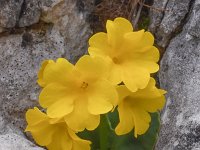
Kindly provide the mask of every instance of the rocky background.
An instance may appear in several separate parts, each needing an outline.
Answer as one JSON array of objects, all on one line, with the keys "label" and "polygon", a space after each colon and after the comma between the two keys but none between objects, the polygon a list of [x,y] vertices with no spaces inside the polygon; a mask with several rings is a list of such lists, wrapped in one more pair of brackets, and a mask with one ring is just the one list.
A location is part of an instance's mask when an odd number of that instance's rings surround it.
[{"label": "rocky background", "polygon": [[[101,26],[98,22],[100,20],[104,21],[104,19],[94,18],[100,15],[101,11],[106,12],[101,8],[97,7],[101,0],[1,0],[0,5],[0,150],[41,150],[42,148],[37,147],[24,133],[25,122],[24,117],[26,110],[38,104],[37,100],[40,89],[36,83],[38,69],[41,63],[45,59],[55,59],[59,57],[65,57],[74,64],[80,56],[86,53],[88,39],[93,33],[93,31],[98,31]],[[150,21],[149,29],[155,36],[157,45],[164,54],[161,63],[159,75],[160,86],[168,91],[166,107],[162,113],[162,125],[158,142],[156,146],[156,150],[200,150],[200,25],[200,0],[155,0],[149,4],[153,4],[150,9]],[[117,8],[118,12],[114,11],[115,15],[106,17],[123,16]],[[127,6],[130,4],[125,0],[115,0]],[[132,14],[136,20],[138,15],[133,12]],[[133,22],[136,26],[136,22],[133,18]],[[95,11],[96,7],[99,11]]]}]

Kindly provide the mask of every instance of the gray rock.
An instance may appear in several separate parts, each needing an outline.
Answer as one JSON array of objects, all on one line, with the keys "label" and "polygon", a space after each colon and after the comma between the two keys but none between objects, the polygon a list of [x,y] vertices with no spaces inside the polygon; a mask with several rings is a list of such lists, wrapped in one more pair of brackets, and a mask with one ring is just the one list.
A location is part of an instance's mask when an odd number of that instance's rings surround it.
[{"label": "gray rock", "polygon": [[156,9],[152,9],[150,17],[151,17],[151,24],[149,28],[155,35],[156,39],[156,43],[161,47],[165,48],[169,43],[170,39],[174,36],[175,33],[179,32],[182,28],[182,23],[183,25],[186,18],[190,8],[194,0],[175,0],[177,1],[171,0],[154,0],[154,5],[152,6]]},{"label": "gray rock", "polygon": [[40,1],[38,0],[23,0],[23,1],[20,14],[19,19],[17,26],[20,27],[22,27],[29,26],[38,22],[40,18],[41,12],[40,5]]},{"label": "gray rock", "polygon": [[8,134],[0,135],[0,150],[45,150],[42,148],[40,148],[36,146],[25,138],[25,137],[17,135],[18,134],[10,133],[6,133]]},{"label": "gray rock", "polygon": [[20,14],[21,10],[21,7],[23,3],[23,0],[1,0],[0,7],[0,27],[8,28],[12,28],[15,27],[16,24],[19,19]]},{"label": "gray rock", "polygon": [[9,28],[19,27],[23,27],[31,25],[36,23],[39,21],[41,13],[41,9],[39,5],[39,0],[1,0],[0,9],[0,27]]},{"label": "gray rock", "polygon": [[[86,21],[87,18],[89,13],[89,10],[92,10],[92,5],[91,1],[86,4],[91,4],[89,5],[85,5],[86,2],[81,4],[81,9],[80,6],[80,1],[78,0],[76,3],[72,0],[65,0],[67,1],[61,0],[56,0],[49,6],[43,5],[42,9],[43,14],[42,12],[41,20],[42,20],[49,23],[53,23],[54,25],[55,30],[59,30],[62,36],[65,37],[65,52],[64,56],[73,63],[75,63],[78,59],[81,56],[87,52],[87,44],[89,37],[92,33],[90,29],[90,25]],[[82,44],[79,43],[84,43]]]},{"label": "gray rock", "polygon": [[[173,18],[183,17],[186,12],[190,12],[186,20],[181,32],[174,37],[170,42],[162,59],[161,63],[159,77],[160,83],[160,87],[168,91],[167,96],[167,101],[165,109],[162,113],[162,124],[159,139],[156,148],[158,150],[199,150],[200,148],[200,93],[200,39],[199,34],[200,12],[200,0],[195,0],[190,7],[189,11],[188,8],[184,7],[183,15],[176,13]],[[176,20],[172,23],[170,18],[164,17],[161,24],[159,30],[163,25],[162,23],[174,25],[178,25],[180,21],[176,22]],[[179,6],[181,2],[179,1],[173,1],[173,2]],[[164,39],[168,34],[163,34]],[[174,6],[174,8],[176,8],[179,13],[177,6]],[[155,33],[160,35],[160,32]]]},{"label": "gray rock", "polygon": [[25,113],[28,109],[38,105],[38,97],[40,89],[36,82],[37,78],[37,73],[39,69],[41,62],[46,59],[56,59],[59,57],[65,57],[74,64],[79,58],[79,57],[86,53],[87,47],[88,39],[92,32],[91,31],[89,23],[86,21],[89,10],[92,9],[92,5],[79,8],[77,2],[73,0],[45,0],[41,1],[37,0],[26,0],[22,1],[18,0],[12,1],[11,0],[5,1],[3,0],[0,5],[0,28],[5,29],[4,33],[0,33],[0,111],[0,150],[34,150],[38,149],[26,139],[23,132],[26,125],[25,118]]}]

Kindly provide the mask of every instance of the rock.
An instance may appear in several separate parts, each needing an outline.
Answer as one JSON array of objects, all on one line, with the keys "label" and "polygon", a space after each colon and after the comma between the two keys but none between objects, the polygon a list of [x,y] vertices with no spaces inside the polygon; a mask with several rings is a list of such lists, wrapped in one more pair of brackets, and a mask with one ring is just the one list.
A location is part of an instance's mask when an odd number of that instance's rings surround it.
[{"label": "rock", "polygon": [[[168,17],[164,17],[169,15],[167,11],[157,29],[155,33],[157,40],[161,40],[161,43],[166,43],[159,38],[164,37],[161,39],[168,39],[169,44],[163,57],[161,61],[159,76],[160,86],[164,89],[168,91],[167,95],[167,99],[166,106],[163,112],[161,117],[162,123],[158,142],[156,148],[158,150],[199,150],[200,148],[200,99],[199,101],[200,95],[200,43],[199,29],[200,17],[200,1],[196,0],[197,1],[190,1],[190,8],[188,5],[189,1],[173,1],[174,5],[173,10],[178,13],[172,14],[175,16]],[[187,19],[184,20],[184,24],[182,29],[180,33],[170,40],[168,38],[170,31],[171,37],[173,33],[172,29],[168,30],[170,23],[173,30],[177,27],[184,15],[187,14]],[[178,6],[180,6],[180,2],[183,7],[181,16]],[[167,1],[163,0],[159,2],[162,3]],[[167,4],[173,3],[169,0]],[[161,35],[161,30],[162,28],[163,35]]]},{"label": "rock", "polygon": [[23,3],[23,0],[1,0],[0,9],[0,27],[8,28],[12,28],[15,27],[16,24],[19,19],[20,14],[21,10],[21,7]]},{"label": "rock", "polygon": [[41,9],[39,5],[40,3],[40,1],[38,0],[23,0],[23,2],[21,8],[19,19],[17,26],[20,27],[24,27],[29,26],[38,22],[40,18],[41,13]]},{"label": "rock", "polygon": [[[87,3],[91,5],[85,5],[82,3],[80,4],[81,1],[77,1],[78,3],[74,3],[74,1],[72,0],[66,0],[68,1],[61,0],[57,0],[49,6],[46,6],[44,3],[42,9],[43,11],[41,19],[45,22],[51,23],[55,24],[54,25],[55,30],[59,30],[63,37],[65,37],[65,46],[66,44],[65,51],[65,57],[73,63],[75,63],[78,59],[81,56],[87,52],[87,42],[89,38],[90,35],[92,34],[89,23],[87,23],[85,19],[87,19],[89,12],[89,7],[92,11],[92,5],[93,4]],[[81,4],[83,5],[80,9]],[[85,44],[80,44],[80,43],[84,43]],[[74,34],[77,33],[79,34]]]},{"label": "rock", "polygon": [[0,33],[1,33],[5,31],[5,28],[0,27]]},{"label": "rock", "polygon": [[13,133],[6,133],[8,134],[0,135],[0,150],[45,150],[42,148],[40,148],[35,145],[26,139],[26,138]]},{"label": "rock", "polygon": [[[92,34],[89,23],[87,21],[88,14],[93,4],[87,6],[83,3],[72,0],[22,0],[24,1],[16,0],[2,0],[0,7],[0,29],[6,29],[3,34],[0,32],[0,106],[0,150],[33,150],[40,149],[35,147],[27,140],[23,133],[26,125],[25,118],[25,113],[28,109],[38,105],[38,97],[40,89],[36,82],[37,78],[37,73],[39,69],[41,62],[46,59],[53,59],[55,60],[60,57],[64,57],[74,64],[79,58],[79,57],[86,53],[87,49],[88,38]],[[13,130],[6,130],[7,125]],[[80,10],[80,5],[82,6]]]},{"label": "rock", "polygon": [[170,40],[173,36],[173,35],[181,30],[190,8],[192,3],[193,3],[193,0],[175,0],[177,1],[171,0],[154,0],[154,3],[152,7],[156,9],[151,9],[151,13],[150,18],[151,16],[151,21],[150,28],[149,26],[150,31],[154,33],[156,38],[156,42],[160,47],[164,48],[168,45]]}]

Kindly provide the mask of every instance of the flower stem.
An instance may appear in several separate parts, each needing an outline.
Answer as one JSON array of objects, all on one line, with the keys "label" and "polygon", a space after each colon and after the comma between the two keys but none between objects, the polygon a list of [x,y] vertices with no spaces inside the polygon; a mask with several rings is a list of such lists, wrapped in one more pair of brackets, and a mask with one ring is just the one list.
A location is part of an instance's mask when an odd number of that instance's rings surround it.
[{"label": "flower stem", "polygon": [[100,150],[108,150],[110,146],[109,138],[110,132],[114,131],[113,130],[111,126],[110,120],[109,119],[107,115],[101,115],[100,129],[99,127],[100,131],[99,133],[100,135]]}]

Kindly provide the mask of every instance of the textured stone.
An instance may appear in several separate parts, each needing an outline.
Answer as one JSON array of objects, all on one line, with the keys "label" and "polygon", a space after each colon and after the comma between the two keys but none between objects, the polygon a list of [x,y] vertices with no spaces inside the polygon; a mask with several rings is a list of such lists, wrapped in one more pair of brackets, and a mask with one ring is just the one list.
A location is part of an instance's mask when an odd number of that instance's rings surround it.
[{"label": "textured stone", "polygon": [[25,137],[17,135],[18,134],[10,133],[6,133],[8,134],[0,135],[0,150],[45,150],[42,148],[40,148],[36,146],[25,138]]},{"label": "textured stone", "polygon": [[194,0],[154,0],[154,3],[152,7],[156,8],[154,9],[152,9],[150,17],[151,17],[151,23],[149,29],[155,34],[156,38],[156,42],[159,46],[164,48],[168,45],[170,40],[174,35],[176,33],[182,28],[182,23],[183,25],[186,18],[188,13],[189,13],[189,9]]},{"label": "textured stone", "polygon": [[0,27],[0,33],[1,33],[5,31],[5,28]]},{"label": "textured stone", "polygon": [[19,19],[20,14],[21,10],[21,5],[22,7],[23,0],[1,0],[0,7],[0,27],[10,28],[15,27],[16,24]]},{"label": "textured stone", "polygon": [[[200,148],[200,94],[200,43],[199,29],[200,17],[200,0],[195,0],[191,5],[189,12],[188,17],[180,33],[175,36],[170,42],[162,59],[160,69],[159,78],[161,87],[168,91],[167,96],[167,101],[165,109],[162,113],[162,124],[159,139],[156,148],[158,150],[199,150]],[[163,18],[162,22],[169,23],[177,25],[180,21],[176,22],[176,20],[172,23],[170,18]],[[177,12],[174,17],[175,18],[182,16]],[[178,1],[173,1],[178,5],[181,3]],[[184,14],[189,11],[185,8]],[[168,34],[163,34],[162,37],[168,36]],[[174,6],[177,10],[178,12],[178,7]],[[160,34],[159,32],[155,34]]]},{"label": "textured stone", "polygon": [[[38,96],[40,89],[36,83],[39,67],[42,61],[46,59],[56,59],[59,57],[65,57],[74,64],[79,58],[79,57],[86,53],[87,47],[88,39],[92,32],[89,24],[86,20],[89,12],[91,8],[92,4],[87,6],[83,3],[72,0],[26,0],[22,1],[18,0],[2,0],[0,7],[0,28],[7,29],[4,33],[0,33],[0,111],[0,150],[34,150],[38,149],[31,144],[26,138],[23,133],[26,124],[25,119],[25,113],[27,109],[38,105]],[[7,129],[8,125],[10,129]]]},{"label": "textured stone", "polygon": [[[90,29],[90,26],[86,21],[89,9],[89,8],[92,9],[92,4],[90,5],[84,5],[84,3],[76,2],[75,4],[73,0],[62,1],[64,0],[57,0],[49,6],[48,7],[44,5],[42,8],[43,11],[41,19],[46,22],[51,23],[55,24],[54,25],[55,30],[59,30],[62,36],[65,37],[65,46],[66,44],[65,51],[65,57],[73,63],[75,63],[79,57],[86,53],[87,49],[87,41],[89,37],[92,33]],[[83,5],[80,10],[80,5]],[[79,7],[76,6],[78,5]],[[82,43],[84,44],[79,44]]]},{"label": "textured stone", "polygon": [[23,0],[23,1],[20,14],[18,23],[17,25],[18,27],[22,27],[29,26],[38,22],[40,18],[41,13],[41,9],[39,3],[40,5],[40,0]]}]

